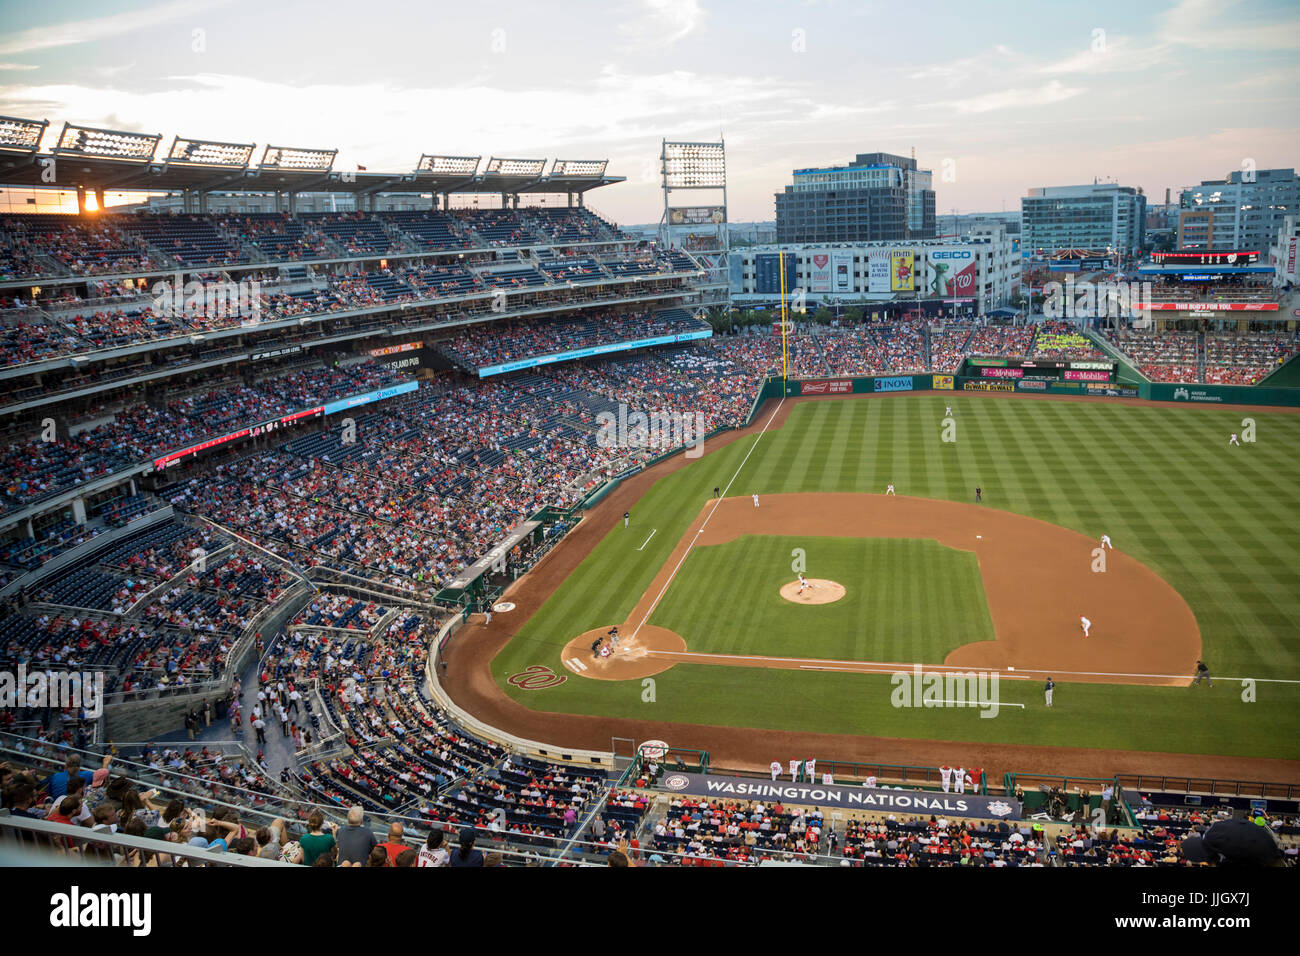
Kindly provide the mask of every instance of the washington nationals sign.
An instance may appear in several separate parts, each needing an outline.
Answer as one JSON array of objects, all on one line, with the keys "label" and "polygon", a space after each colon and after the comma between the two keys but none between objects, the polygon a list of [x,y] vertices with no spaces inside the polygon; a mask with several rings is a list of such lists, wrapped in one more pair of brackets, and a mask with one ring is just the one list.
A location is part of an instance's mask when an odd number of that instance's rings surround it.
[{"label": "washington nationals sign", "polygon": [[523,689],[543,689],[560,685],[567,681],[567,676],[555,674],[547,665],[536,664],[528,667],[523,671],[509,677],[508,682]]},{"label": "washington nationals sign", "polygon": [[655,789],[677,793],[724,798],[776,801],[816,806],[928,815],[933,814],[1015,820],[1021,818],[1022,810],[1019,801],[1009,798],[915,790],[792,783],[759,779],[698,774],[670,771],[661,778]]}]

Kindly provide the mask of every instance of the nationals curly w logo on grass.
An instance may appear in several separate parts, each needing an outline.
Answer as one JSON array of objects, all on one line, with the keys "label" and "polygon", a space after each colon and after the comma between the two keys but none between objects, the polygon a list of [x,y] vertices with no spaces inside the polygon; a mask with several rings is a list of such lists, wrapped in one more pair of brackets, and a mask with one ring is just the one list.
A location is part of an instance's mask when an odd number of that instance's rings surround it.
[{"label": "nationals curly w logo on grass", "polygon": [[545,665],[538,665],[529,666],[522,672],[515,674],[508,678],[508,683],[527,690],[549,688],[565,683],[568,678],[564,675],[558,675]]}]

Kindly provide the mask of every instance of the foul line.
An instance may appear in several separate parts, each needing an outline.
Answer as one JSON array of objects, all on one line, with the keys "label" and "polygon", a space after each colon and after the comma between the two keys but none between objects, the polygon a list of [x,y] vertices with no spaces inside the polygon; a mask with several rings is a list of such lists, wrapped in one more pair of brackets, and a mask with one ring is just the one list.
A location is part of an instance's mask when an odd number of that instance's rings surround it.
[{"label": "foul line", "polygon": [[721,496],[715,500],[713,508],[706,517],[704,522],[691,540],[688,546],[659,593],[654,600],[641,621],[633,632],[632,637],[636,636],[647,621],[688,555],[693,548],[696,541],[709,522],[752,453],[776,416],[784,401],[784,394],[763,428],[756,437],[755,441],[722,492]]},{"label": "foul line", "polygon": [[[962,665],[931,665],[915,662],[858,662],[840,659],[796,658],[773,656],[728,654],[704,652],[651,650],[646,655],[657,658],[684,657],[710,658],[723,665],[726,659],[799,663],[802,669],[862,671],[863,667],[889,668],[875,673],[892,673],[920,666],[923,671],[940,671],[947,670],[964,672],[973,671],[998,672],[1000,677],[1014,679],[1023,674],[1039,674],[1075,676],[1130,677],[1179,680],[1195,678],[1196,674],[1186,675],[1116,672],[1088,672],[1051,669],[982,667]],[[1280,679],[1213,675],[1213,679],[1231,682],[1250,680],[1261,683],[1300,684],[1300,679]],[[814,666],[819,664],[852,665],[841,667],[828,667]]]},{"label": "foul line", "polygon": [[651,533],[643,543],[644,544],[637,549],[639,551],[643,550],[646,545],[653,536],[657,532],[657,528],[653,529]]}]

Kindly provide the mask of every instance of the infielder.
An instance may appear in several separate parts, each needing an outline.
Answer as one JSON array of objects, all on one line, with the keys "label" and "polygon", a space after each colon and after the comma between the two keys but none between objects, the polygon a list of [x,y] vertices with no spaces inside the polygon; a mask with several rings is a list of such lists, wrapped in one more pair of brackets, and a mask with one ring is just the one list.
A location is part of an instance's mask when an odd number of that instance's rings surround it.
[{"label": "infielder", "polygon": [[1229,446],[1236,445],[1240,447],[1237,434],[1232,432],[1230,439]]},{"label": "infielder", "polygon": [[886,495],[896,495],[894,486],[891,482],[887,488]]},{"label": "infielder", "polygon": [[1053,707],[1053,701],[1054,681],[1049,677],[1048,677],[1045,684],[1045,698],[1047,707]]},{"label": "infielder", "polygon": [[754,507],[759,508],[759,497],[757,494],[753,494],[752,496]]},{"label": "infielder", "polygon": [[624,518],[624,523],[626,529],[629,525],[630,517],[630,512],[625,511]]},{"label": "infielder", "polygon": [[1113,550],[1113,546],[1110,539],[1108,535],[1104,534],[1101,537],[1101,545],[1103,549],[1109,548]]},{"label": "infielder", "polygon": [[1192,684],[1198,685],[1204,678],[1212,689],[1213,685],[1209,670],[1206,664],[1199,659],[1197,662],[1195,679]]},{"label": "infielder", "polygon": [[1084,616],[1080,616],[1080,621],[1085,639],[1089,636],[1089,632],[1092,622]]}]

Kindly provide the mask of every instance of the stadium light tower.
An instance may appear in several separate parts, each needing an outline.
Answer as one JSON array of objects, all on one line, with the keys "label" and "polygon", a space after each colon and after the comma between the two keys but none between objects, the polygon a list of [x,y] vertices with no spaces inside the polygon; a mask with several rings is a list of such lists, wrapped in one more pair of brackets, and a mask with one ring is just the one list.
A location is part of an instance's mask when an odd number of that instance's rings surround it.
[{"label": "stadium light tower", "polygon": [[[705,274],[700,284],[702,306],[727,305],[729,292],[729,237],[727,207],[725,143],[721,136],[718,142],[687,142],[662,140],[661,181],[664,200],[664,211],[659,227],[659,241],[662,246],[681,248],[691,253],[704,266]],[[673,193],[684,190],[705,191],[704,205],[697,200],[690,205],[673,205]]]}]

